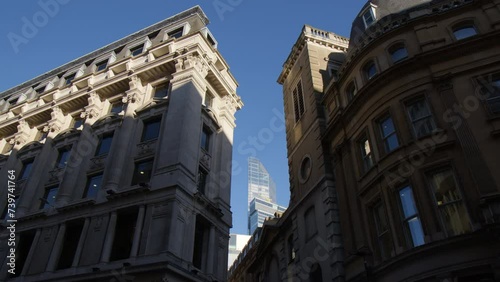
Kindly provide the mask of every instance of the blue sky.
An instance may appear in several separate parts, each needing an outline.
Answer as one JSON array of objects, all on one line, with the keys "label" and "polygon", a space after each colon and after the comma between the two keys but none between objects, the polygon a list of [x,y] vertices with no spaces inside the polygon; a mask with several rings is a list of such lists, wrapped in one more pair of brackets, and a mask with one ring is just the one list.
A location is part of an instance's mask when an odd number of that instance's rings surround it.
[{"label": "blue sky", "polygon": [[[248,0],[162,1],[158,0],[126,1],[111,0],[107,1],[45,0],[25,1],[5,1],[0,12],[0,92],[10,88],[105,45],[193,6],[200,5],[211,21],[209,27],[219,44],[219,50],[230,66],[231,71],[239,83],[238,92],[246,106],[236,115],[237,123],[234,139],[232,193],[233,233],[246,233],[247,173],[247,158],[253,155],[259,158],[277,183],[278,203],[287,207],[289,199],[289,183],[285,133],[279,122],[283,112],[282,89],[276,82],[282,66],[298,36],[303,25],[307,24],[345,36],[349,35],[351,22],[366,1],[362,0],[336,1],[308,1],[276,0],[272,1]],[[24,41],[16,45],[12,44],[9,34],[23,36]],[[51,6],[50,13],[45,12],[40,3],[58,3]],[[35,30],[27,30],[26,21],[34,24]],[[250,143],[254,139],[260,140],[257,146]]]}]

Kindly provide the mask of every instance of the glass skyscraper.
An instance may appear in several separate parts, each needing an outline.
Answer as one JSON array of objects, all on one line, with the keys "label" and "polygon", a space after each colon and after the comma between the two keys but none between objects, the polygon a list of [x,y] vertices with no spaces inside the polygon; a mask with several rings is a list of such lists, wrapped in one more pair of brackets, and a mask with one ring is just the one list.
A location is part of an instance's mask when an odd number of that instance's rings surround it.
[{"label": "glass skyscraper", "polygon": [[275,204],[277,203],[276,196],[276,185],[270,176],[268,172],[261,162],[257,158],[253,157],[249,157],[248,162],[248,202],[247,206],[248,212],[250,209],[250,202],[255,198],[259,198],[270,202]]}]

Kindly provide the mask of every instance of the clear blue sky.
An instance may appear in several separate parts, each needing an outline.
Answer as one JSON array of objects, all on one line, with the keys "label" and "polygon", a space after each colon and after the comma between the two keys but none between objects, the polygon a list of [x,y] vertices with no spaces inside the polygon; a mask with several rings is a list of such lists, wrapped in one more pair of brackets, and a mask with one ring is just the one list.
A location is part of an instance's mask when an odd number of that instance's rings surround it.
[{"label": "clear blue sky", "polygon": [[[246,106],[237,114],[237,127],[235,132],[233,161],[237,169],[233,172],[232,189],[233,233],[246,233],[247,219],[247,158],[255,153],[271,174],[277,185],[278,203],[287,207],[289,199],[289,182],[285,135],[278,122],[273,126],[269,126],[278,113],[283,114],[282,89],[276,82],[283,64],[305,23],[345,36],[349,35],[351,22],[366,1],[362,0],[336,1],[305,1],[279,0],[269,1],[233,0],[177,1],[155,0],[130,1],[60,0],[56,12],[47,14],[38,3],[49,3],[57,0],[27,1],[4,1],[0,14],[0,92],[10,88],[94,50],[193,6],[200,5],[211,21],[209,27],[219,44],[219,50],[231,67],[231,71],[239,83],[238,92]],[[17,53],[7,34],[12,33],[22,36],[26,20],[36,24],[37,32],[27,33],[26,41],[17,46]],[[258,147],[249,145],[249,139],[260,135],[266,144],[260,143]],[[269,129],[275,129],[271,137]]]}]

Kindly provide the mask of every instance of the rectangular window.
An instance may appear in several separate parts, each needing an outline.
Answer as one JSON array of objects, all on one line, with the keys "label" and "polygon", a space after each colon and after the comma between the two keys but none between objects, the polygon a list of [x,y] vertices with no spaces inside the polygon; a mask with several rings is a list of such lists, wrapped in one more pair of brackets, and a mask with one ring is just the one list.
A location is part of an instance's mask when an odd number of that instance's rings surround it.
[{"label": "rectangular window", "polygon": [[444,226],[448,236],[453,236],[471,232],[471,225],[469,221],[469,216],[462,200],[461,193],[456,182],[454,174],[451,169],[444,169],[432,172],[428,174],[428,177],[432,187],[435,201],[438,208],[442,223]]},{"label": "rectangular window", "polygon": [[110,261],[120,260],[129,258],[131,253],[134,237],[138,215],[138,209],[132,209],[118,212],[117,215],[115,231],[113,242],[112,249],[110,256]]},{"label": "rectangular window", "polygon": [[198,174],[198,191],[203,194],[205,194],[206,187],[208,175],[208,172],[201,167],[199,167]]},{"label": "rectangular window", "polygon": [[98,175],[89,176],[87,179],[86,185],[83,198],[96,198],[98,193],[101,188],[103,175],[101,174],[96,174]]},{"label": "rectangular window", "polygon": [[374,13],[373,8],[370,7],[365,13],[364,12],[362,16],[365,26],[365,28],[367,28],[372,25],[375,21],[375,17]]},{"label": "rectangular window", "polygon": [[380,200],[374,207],[372,211],[375,226],[377,238],[378,243],[382,260],[386,260],[386,259],[390,258],[393,251],[393,245],[392,240],[390,234],[389,227],[385,211],[385,207]]},{"label": "rectangular window", "polygon": [[406,104],[407,112],[411,122],[415,136],[418,138],[431,134],[436,128],[436,125],[427,102],[425,98],[421,98],[417,100]]},{"label": "rectangular window", "polygon": [[204,105],[207,107],[211,107],[212,105],[213,100],[213,96],[207,91],[205,94],[204,101]]},{"label": "rectangular window", "polygon": [[482,98],[485,102],[490,114],[500,114],[500,73],[479,78],[479,82],[481,89]]},{"label": "rectangular window", "polygon": [[58,157],[56,163],[56,168],[61,168],[61,169],[66,167],[68,162],[71,148],[63,148],[59,150],[59,152]]},{"label": "rectangular window", "polygon": [[301,81],[299,81],[296,87],[293,91],[293,99],[295,118],[295,122],[297,123],[298,122],[305,111],[304,102],[303,91]]},{"label": "rectangular window", "polygon": [[314,207],[310,207],[305,213],[304,216],[305,226],[306,236],[307,240],[311,239],[317,232],[317,228],[316,221],[315,211]]},{"label": "rectangular window", "polygon": [[139,55],[143,52],[143,50],[144,44],[141,44],[141,45],[131,48],[130,51],[132,57]]},{"label": "rectangular window", "polygon": [[131,185],[137,185],[143,183],[149,183],[152,175],[153,165],[153,160],[146,160],[148,161],[144,161],[136,163],[135,166],[133,177]]},{"label": "rectangular window", "polygon": [[84,224],[84,220],[75,220],[66,223],[66,228],[64,236],[64,241],[58,263],[57,269],[66,269],[72,266],[73,262],[80,239]]},{"label": "rectangular window", "polygon": [[113,134],[108,134],[104,135],[100,138],[98,146],[96,152],[95,156],[100,156],[108,154],[111,148],[112,138],[113,140]]},{"label": "rectangular window", "polygon": [[26,180],[29,176],[31,172],[33,165],[34,160],[28,160],[23,162],[23,166],[21,170],[20,177],[19,175],[18,180]]},{"label": "rectangular window", "polygon": [[412,189],[409,185],[399,190],[399,199],[402,215],[403,223],[407,237],[412,247],[416,247],[425,244],[423,231],[414,199]]},{"label": "rectangular window", "polygon": [[195,267],[201,270],[205,270],[206,258],[207,260],[209,237],[210,223],[200,215],[197,215],[196,217],[195,234],[193,256],[192,262]]},{"label": "rectangular window", "polygon": [[392,119],[390,115],[386,117],[379,120],[379,126],[384,145],[384,146],[386,153],[388,153],[399,147],[399,143],[395,127]]},{"label": "rectangular window", "polygon": [[16,251],[16,269],[15,274],[9,276],[12,277],[17,277],[21,274],[26,262],[26,260],[33,244],[36,232],[35,230],[28,230],[30,231],[25,231],[20,233],[18,236],[19,236],[19,240],[17,244],[15,245],[17,246]]},{"label": "rectangular window", "polygon": [[36,88],[35,91],[37,94],[42,94],[45,90],[46,86],[41,86],[43,87]]},{"label": "rectangular window", "polygon": [[207,152],[209,151],[209,147],[210,143],[211,132],[208,128],[204,127],[203,126],[201,137],[201,148],[203,149]]},{"label": "rectangular window", "polygon": [[152,120],[146,121],[144,123],[144,127],[141,140],[143,142],[155,139],[157,139],[159,135],[160,131],[161,119],[157,118]]},{"label": "rectangular window", "polygon": [[154,91],[154,97],[157,98],[161,98],[168,97],[169,92],[170,88],[170,82],[166,82],[168,83],[161,84],[157,86],[155,86]]},{"label": "rectangular window", "polygon": [[107,68],[108,60],[106,60],[96,63],[96,72],[98,72],[106,69]]},{"label": "rectangular window", "polygon": [[168,33],[168,37],[171,38],[178,38],[182,37],[183,33],[183,28],[178,28],[180,29],[177,29]]},{"label": "rectangular window", "polygon": [[65,85],[70,85],[75,78],[76,77],[76,73],[72,73],[74,74],[69,75],[64,78],[65,80]]},{"label": "rectangular window", "polygon": [[373,165],[373,155],[371,151],[371,148],[369,140],[367,136],[363,136],[358,142],[359,148],[360,148],[361,158],[363,166],[364,172],[368,171]]},{"label": "rectangular window", "polygon": [[119,101],[111,104],[110,113],[118,114],[123,111],[124,107],[124,104],[120,101]]},{"label": "rectangular window", "polygon": [[54,207],[56,200],[57,195],[59,187],[58,186],[54,186],[52,187],[46,188],[44,196],[42,199],[40,199],[41,202],[40,209],[46,209],[50,207]]}]

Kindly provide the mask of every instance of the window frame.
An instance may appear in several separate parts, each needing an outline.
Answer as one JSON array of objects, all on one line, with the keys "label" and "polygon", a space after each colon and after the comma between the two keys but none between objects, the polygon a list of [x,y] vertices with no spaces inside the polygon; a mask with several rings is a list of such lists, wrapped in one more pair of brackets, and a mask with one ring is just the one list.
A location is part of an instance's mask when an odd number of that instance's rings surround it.
[{"label": "window frame", "polygon": [[[370,3],[370,5],[360,13],[360,17],[362,20],[364,24],[365,29],[366,29],[373,25],[377,22],[375,6]],[[367,23],[365,16],[365,15],[369,13],[370,14],[372,21],[371,23]]]},{"label": "window frame", "polygon": [[[416,140],[429,136],[438,131],[438,124],[431,104],[428,99],[427,95],[420,94],[413,97],[409,99],[402,101],[404,108],[406,117],[409,125],[411,129],[412,135]],[[410,105],[415,104],[423,99],[428,109],[430,115],[413,120],[410,114],[409,109]],[[432,120],[433,128],[431,132],[428,132],[420,136],[416,130],[415,123],[423,120],[429,118]]]},{"label": "window frame", "polygon": [[[390,111],[387,111],[376,119],[375,122],[376,125],[381,146],[385,155],[389,154],[401,147],[401,142],[396,124],[394,121],[393,116]],[[389,120],[387,119],[390,119],[392,123],[394,129],[395,130],[386,136],[384,134],[383,125],[383,121]],[[387,141],[394,135],[395,135],[397,143],[397,146],[392,149],[389,148]]]},{"label": "window frame", "polygon": [[[152,158],[148,158],[146,159],[136,160],[134,163],[134,168],[132,176],[131,185],[132,186],[140,185],[143,183],[148,185],[151,181],[152,176],[153,178],[154,166],[154,159]],[[151,169],[149,173],[149,176],[147,181],[141,181],[142,177],[139,175],[143,174],[138,171],[140,165],[147,164],[151,163]]]},{"label": "window frame", "polygon": [[[427,186],[431,195],[436,213],[439,219],[440,226],[443,231],[446,235],[448,237],[458,236],[469,233],[473,231],[471,218],[467,203],[466,203],[461,183],[457,175],[455,168],[450,164],[442,164],[444,165],[437,166],[430,168],[426,169],[424,174],[426,180]],[[461,204],[466,212],[467,221],[469,222],[469,231],[461,234],[455,234],[453,235],[449,233],[442,215],[441,211],[444,207],[449,206],[455,205],[456,204]],[[440,173],[449,171],[454,180],[455,188],[459,195],[460,199],[455,200],[444,203],[440,205],[437,200],[436,195],[436,188],[434,185],[433,176]]]},{"label": "window frame", "polygon": [[[211,141],[213,132],[208,126],[204,125],[202,127],[200,142],[200,148],[204,150],[206,153],[210,152]],[[205,136],[207,137],[204,138],[204,135]],[[205,142],[203,142],[204,140],[205,139]]]},{"label": "window frame", "polygon": [[[160,115],[152,117],[151,117],[145,120],[143,120],[143,129],[141,133],[141,137],[140,142],[147,142],[159,139],[161,134],[162,116]],[[149,126],[154,123],[158,123],[158,132],[156,136],[155,137],[146,139],[148,126]]]},{"label": "window frame", "polygon": [[[102,171],[91,175],[87,175],[87,179],[85,185],[83,194],[82,198],[84,199],[86,198],[95,199],[98,195],[98,194],[102,187],[103,181],[103,173]],[[98,177],[102,178],[101,179],[98,187],[95,193],[96,194],[91,197],[89,197],[89,192],[91,189],[89,188],[91,184],[91,180]]]},{"label": "window frame", "polygon": [[[109,60],[110,59],[105,59],[100,61],[99,61],[95,63],[95,71],[96,73],[106,70],[108,66]],[[101,66],[104,66],[102,69]]]},{"label": "window frame", "polygon": [[[72,148],[70,147],[62,147],[57,149],[58,153],[57,160],[56,158],[55,168],[58,169],[64,169],[67,167],[69,160],[71,156],[71,152]],[[65,159],[66,163],[63,165],[61,165],[61,161],[63,160],[64,153],[66,153],[67,154]]]},{"label": "window frame", "polygon": [[65,86],[69,86],[72,85],[72,84],[76,77],[76,72],[69,74],[65,76],[64,77],[64,82],[65,80],[64,84]]},{"label": "window frame", "polygon": [[[373,168],[375,164],[375,160],[373,147],[370,136],[369,132],[366,128],[358,137],[356,142],[356,146],[359,148],[355,150],[360,153],[358,153],[359,157],[358,159],[360,164],[361,170],[361,175],[365,174]],[[369,142],[368,143],[370,151],[368,154],[364,154],[365,148],[365,140]],[[372,165],[368,166],[366,160],[369,159]]]},{"label": "window frame", "polygon": [[[57,200],[57,194],[58,196],[60,186],[58,185],[52,185],[54,186],[45,187],[44,196],[39,200],[41,201],[40,210],[45,210],[50,207],[55,207],[55,204]],[[53,196],[54,200],[53,201],[49,201],[49,196],[51,195],[51,191],[52,191],[55,190],[55,194]]]},{"label": "window frame", "polygon": [[[349,83],[348,83],[345,89],[345,93],[347,98],[347,101],[348,103],[352,101],[356,96],[358,91],[355,78]],[[351,93],[351,89],[355,90]]]},{"label": "window frame", "polygon": [[[378,252],[381,259],[383,261],[390,259],[392,257],[395,250],[394,246],[394,242],[392,233],[390,221],[387,210],[386,205],[382,199],[383,198],[377,198],[373,202],[368,209],[369,213],[371,213],[371,220],[373,223],[372,227],[374,232],[374,238],[378,247]],[[376,209],[380,207],[386,222],[386,230],[380,232],[379,227],[380,223],[378,220]],[[391,253],[385,255],[385,250],[383,246],[383,236],[388,236],[391,244],[390,249],[391,247]]]},{"label": "window frame", "polygon": [[[129,48],[129,51],[130,57],[136,57],[144,53],[145,49],[145,43],[140,43],[142,44],[135,45]],[[141,51],[138,53],[134,53],[139,50]]]},{"label": "window frame", "polygon": [[[99,138],[98,144],[96,148],[95,155],[93,156],[98,157],[104,156],[110,154],[112,148],[112,144],[114,137],[114,131],[112,132],[103,133]],[[111,139],[109,146],[109,150],[103,153],[100,153],[102,146],[102,142],[105,138],[108,139],[108,138]]]},{"label": "window frame", "polygon": [[[19,175],[17,178],[18,181],[24,180],[25,181],[29,178],[33,169],[34,161],[36,160],[32,159],[25,159],[27,160],[22,160],[22,167],[20,171]],[[26,172],[26,165],[28,164],[30,166],[28,174],[26,176],[24,175]]]},{"label": "window frame", "polygon": [[[362,69],[363,71],[363,75],[365,79],[367,82],[379,75],[379,70],[377,65],[375,59],[370,59],[364,64]],[[370,76],[368,70],[372,68],[369,66],[373,66],[375,72],[374,74]]]},{"label": "window frame", "polygon": [[[172,84],[171,86],[170,80],[167,80],[167,81],[157,84],[153,86],[153,93],[152,95],[154,99],[161,99],[168,98],[170,95]],[[164,96],[157,96],[157,93],[161,93],[162,92],[158,91],[160,89],[166,89],[165,94]]]},{"label": "window frame", "polygon": [[[396,64],[401,62],[407,60],[409,56],[408,49],[406,46],[405,42],[401,41],[400,42],[396,42],[392,44],[387,48],[387,52],[389,55],[391,59],[392,64]],[[397,53],[395,52],[402,49],[404,49],[406,53],[406,54],[404,57],[397,59],[394,58],[394,54]]]},{"label": "window frame", "polygon": [[[397,202],[400,216],[399,217],[401,222],[406,243],[409,248],[413,248],[421,246],[426,244],[425,239],[425,233],[423,225],[420,219],[420,215],[418,202],[415,196],[414,190],[413,186],[408,183],[401,186],[395,190],[396,192]],[[415,213],[407,216],[405,213],[401,197],[401,191],[407,188],[409,188],[412,194],[412,199],[413,205],[415,209]],[[411,230],[409,223],[412,219],[417,219],[422,233],[422,244],[417,245],[412,235]]]},{"label": "window frame", "polygon": [[[482,102],[485,109],[488,115],[494,117],[500,115],[500,71],[477,76],[473,79],[478,88],[479,93],[478,94],[479,98]],[[497,104],[498,110],[496,111],[493,110],[496,102]],[[487,84],[484,85],[485,77],[488,77]],[[493,93],[488,91],[493,90]],[[497,84],[497,86],[494,85]]]},{"label": "window frame", "polygon": [[[473,19],[468,19],[464,20],[461,20],[460,22],[453,24],[450,28],[453,40],[456,42],[472,38],[478,35],[479,35],[479,31]],[[470,28],[475,32],[473,35],[469,35],[464,37],[457,37],[457,32],[463,30],[467,29]]]}]

